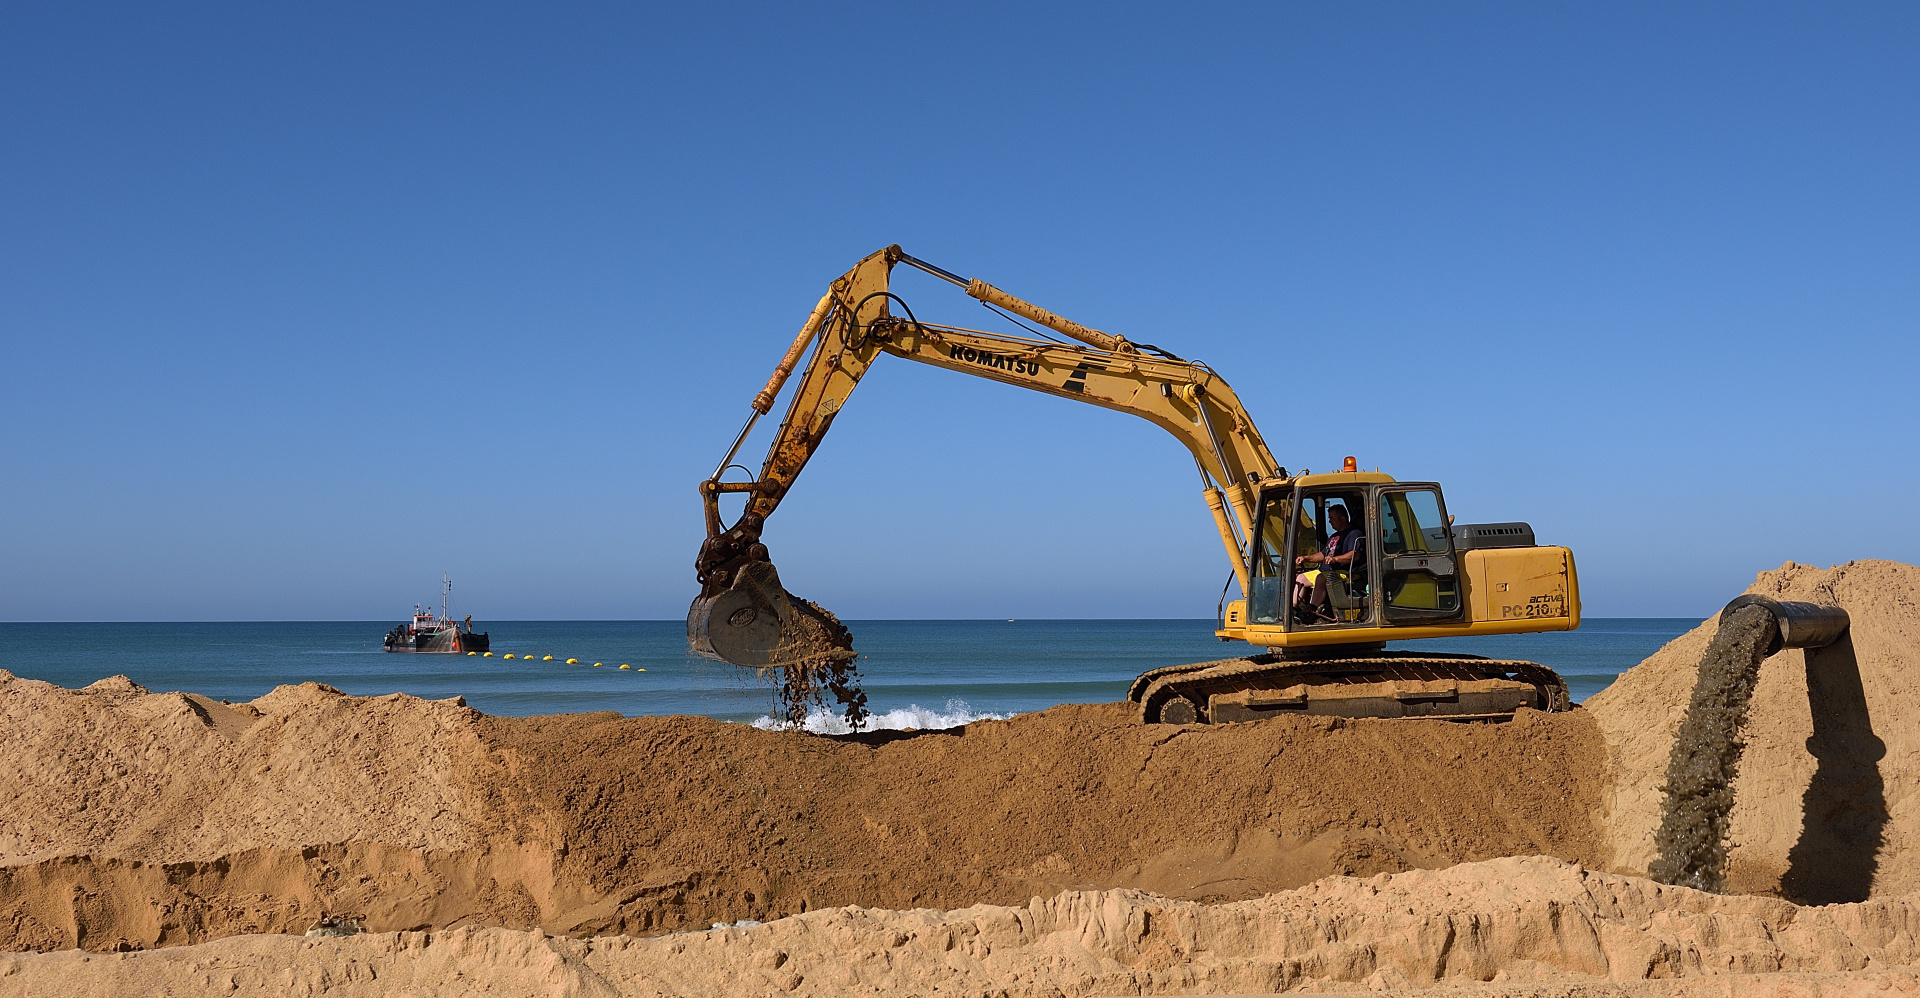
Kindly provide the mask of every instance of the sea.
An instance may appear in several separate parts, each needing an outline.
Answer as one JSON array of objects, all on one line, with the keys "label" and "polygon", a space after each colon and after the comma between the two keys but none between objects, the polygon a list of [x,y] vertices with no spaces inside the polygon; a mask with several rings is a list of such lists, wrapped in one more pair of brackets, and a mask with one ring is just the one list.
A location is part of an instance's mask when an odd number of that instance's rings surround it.
[{"label": "sea", "polygon": [[[0,670],[74,689],[120,674],[153,691],[185,691],[234,702],[252,700],[283,684],[318,682],[358,696],[403,693],[427,699],[462,697],[476,710],[503,716],[612,711],[625,715],[697,714],[772,727],[774,691],[757,673],[688,654],[683,621],[499,621],[475,625],[490,634],[493,657],[386,653],[381,642],[392,621],[0,623]],[[1211,620],[848,620],[877,728],[939,728],[1073,703],[1122,701],[1133,676],[1152,668],[1251,653],[1250,645],[1218,641]],[[1575,632],[1431,640],[1403,647],[1537,661],[1564,675],[1576,702],[1602,690],[1620,674],[1700,622],[1692,618],[1587,618]],[[813,731],[845,730],[822,713],[806,723]]]}]

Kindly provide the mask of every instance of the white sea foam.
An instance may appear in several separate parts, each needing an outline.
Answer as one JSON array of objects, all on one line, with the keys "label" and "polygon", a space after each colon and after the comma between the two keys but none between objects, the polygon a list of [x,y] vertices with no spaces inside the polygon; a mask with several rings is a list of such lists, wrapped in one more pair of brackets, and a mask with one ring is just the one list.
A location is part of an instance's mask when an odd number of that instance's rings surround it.
[{"label": "white sea foam", "polygon": [[[950,698],[943,711],[914,705],[870,715],[862,730],[930,730],[951,728],[982,720],[1006,720],[1011,714],[975,713],[965,701]],[[802,722],[801,729],[818,734],[846,734],[851,730],[845,719],[837,713],[816,709]],[[765,730],[785,730],[788,725],[769,716],[763,716],[750,723],[755,727]]]}]

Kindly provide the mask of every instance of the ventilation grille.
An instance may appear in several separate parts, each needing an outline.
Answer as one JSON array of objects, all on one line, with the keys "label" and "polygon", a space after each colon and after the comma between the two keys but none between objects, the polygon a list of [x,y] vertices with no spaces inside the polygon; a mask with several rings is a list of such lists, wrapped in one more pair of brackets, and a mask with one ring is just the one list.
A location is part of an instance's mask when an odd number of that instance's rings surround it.
[{"label": "ventilation grille", "polygon": [[1456,525],[1452,529],[1454,544],[1457,551],[1485,548],[1531,547],[1537,544],[1533,530],[1529,524],[1522,522]]}]

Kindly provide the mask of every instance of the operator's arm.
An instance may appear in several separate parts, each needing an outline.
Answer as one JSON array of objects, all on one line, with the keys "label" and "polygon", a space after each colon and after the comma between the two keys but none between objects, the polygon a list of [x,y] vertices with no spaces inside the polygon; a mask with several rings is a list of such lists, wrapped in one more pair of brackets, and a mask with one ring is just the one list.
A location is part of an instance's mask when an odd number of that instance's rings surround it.
[{"label": "operator's arm", "polygon": [[[1295,558],[1296,565],[1311,564],[1349,565],[1355,560],[1358,549],[1357,540],[1352,536],[1358,532],[1358,528],[1350,528],[1339,532],[1329,539],[1327,549],[1299,556]],[[1339,552],[1329,555],[1328,550]]]}]

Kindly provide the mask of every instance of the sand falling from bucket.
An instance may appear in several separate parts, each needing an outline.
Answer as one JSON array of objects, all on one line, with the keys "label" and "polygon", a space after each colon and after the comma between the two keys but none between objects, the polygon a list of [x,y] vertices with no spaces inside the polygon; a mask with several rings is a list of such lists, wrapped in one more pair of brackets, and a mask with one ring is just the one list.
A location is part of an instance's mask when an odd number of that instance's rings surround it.
[{"label": "sand falling from bucket", "polygon": [[853,731],[859,731],[868,717],[867,698],[863,690],[849,632],[836,616],[819,605],[782,591],[793,611],[785,616],[791,623],[783,627],[778,655],[784,664],[761,673],[778,672],[775,689],[782,721],[791,728],[800,730],[811,712],[825,708],[829,694],[843,709],[843,716]]},{"label": "sand falling from bucket", "polygon": [[1742,737],[1760,666],[1778,629],[1773,615],[1763,608],[1749,605],[1724,618],[1700,662],[1689,706],[1672,748],[1667,769],[1661,823],[1654,840],[1659,856],[1650,866],[1649,875],[1658,882],[1718,893],[1724,889],[1729,822],[1734,800],[1733,786],[1744,745]]}]

